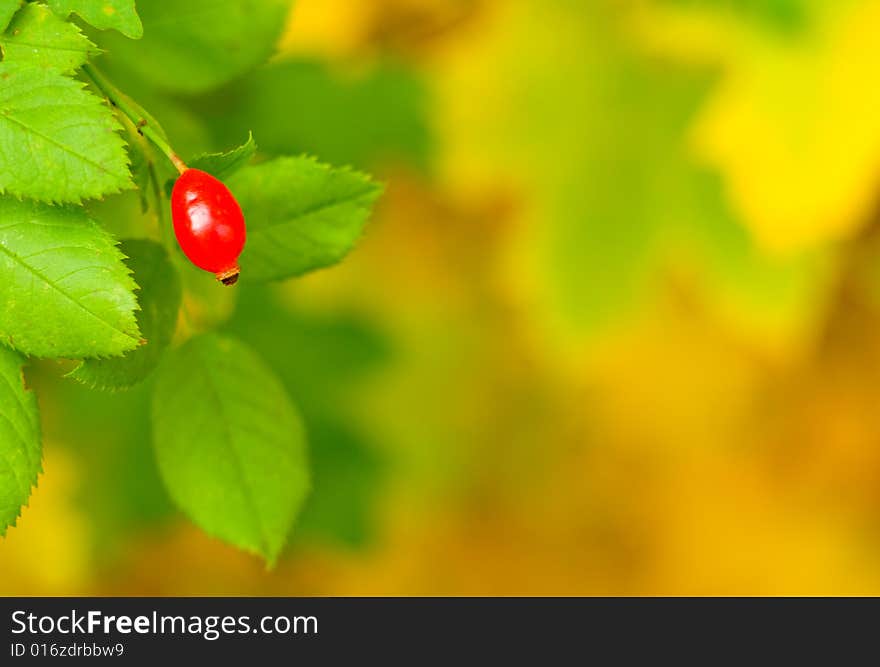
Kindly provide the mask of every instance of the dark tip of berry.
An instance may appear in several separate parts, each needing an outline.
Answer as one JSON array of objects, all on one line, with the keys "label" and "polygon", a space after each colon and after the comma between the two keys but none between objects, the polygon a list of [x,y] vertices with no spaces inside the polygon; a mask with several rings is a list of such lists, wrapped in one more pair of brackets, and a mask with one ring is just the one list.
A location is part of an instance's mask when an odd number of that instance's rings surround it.
[{"label": "dark tip of berry", "polygon": [[217,279],[225,285],[230,286],[234,285],[237,283],[240,276],[240,270],[237,266],[232,269],[217,274]]}]

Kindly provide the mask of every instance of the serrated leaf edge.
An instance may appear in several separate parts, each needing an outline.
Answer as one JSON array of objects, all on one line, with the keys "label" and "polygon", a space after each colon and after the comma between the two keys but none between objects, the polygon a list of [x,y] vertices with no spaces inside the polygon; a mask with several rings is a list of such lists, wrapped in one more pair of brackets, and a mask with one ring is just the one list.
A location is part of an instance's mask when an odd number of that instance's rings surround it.
[{"label": "serrated leaf edge", "polygon": [[135,5],[134,10],[135,16],[137,17],[139,30],[136,34],[130,34],[117,28],[113,27],[102,28],[90,22],[77,11],[73,10],[68,11],[66,14],[57,12],[53,9],[52,12],[64,19],[68,19],[71,15],[75,14],[85,23],[100,31],[113,30],[132,40],[137,40],[143,38],[143,24],[139,14],[138,14]]},{"label": "serrated leaf edge", "polygon": [[[68,25],[72,26],[78,35],[88,44],[88,49],[84,52],[87,54],[86,61],[91,57],[102,55],[105,51],[92,42],[87,35],[83,33],[79,26],[72,22],[68,21]],[[23,5],[13,16],[8,26],[0,30],[0,34],[5,34],[9,27],[24,7]],[[56,49],[58,48],[45,45],[46,44],[38,45],[28,44],[19,42],[20,46],[29,46],[36,48]],[[77,71],[82,65],[68,69],[59,69],[58,71],[64,74],[71,74]],[[0,62],[6,62],[5,50],[0,42]],[[31,6],[43,7],[56,16],[57,16],[48,6],[40,4],[30,5]],[[65,20],[64,16],[59,18]],[[62,49],[65,50],[74,50],[72,49]]]},{"label": "serrated leaf edge", "polygon": [[[44,453],[42,445],[42,432],[40,426],[38,413],[37,425],[40,442],[40,453],[39,464],[35,475],[30,484],[28,495],[25,501],[18,509],[17,513],[13,516],[11,521],[5,526],[0,525],[0,540],[6,537],[9,529],[18,527],[18,521],[22,516],[24,510],[30,507],[34,492],[38,488],[41,475],[44,473]],[[21,380],[25,392],[33,394],[36,398],[35,392],[26,386],[24,376],[25,362],[26,358],[22,354],[23,362],[20,368]],[[21,353],[14,349],[4,345],[3,347],[11,350],[17,354],[21,355]]]},{"label": "serrated leaf edge", "polygon": [[[359,211],[367,213],[367,218],[374,204],[384,195],[386,184],[373,178],[371,174],[355,169],[349,165],[337,166],[322,162],[316,157],[305,153],[294,156],[278,156],[274,160],[302,160],[308,162],[325,172],[335,172],[347,174],[357,177],[376,190],[371,193],[366,192],[335,202],[331,205],[314,207],[301,213],[299,217],[304,217],[324,209],[344,203],[353,203]],[[342,262],[366,235],[368,218],[361,229],[359,234],[346,247],[342,256],[335,260],[321,266],[291,273],[281,277],[262,278],[255,281],[260,283],[279,282],[300,277],[336,266]],[[359,203],[364,199],[369,199],[365,203]]]},{"label": "serrated leaf edge", "polygon": [[[125,129],[117,117],[115,109],[106,97],[95,93],[87,83],[67,75],[57,70],[51,70],[57,72],[60,77],[72,83],[97,105],[104,106],[110,113],[110,128],[122,151],[127,174],[127,182],[114,188],[92,192],[87,191],[75,197],[69,198],[44,198],[36,197],[23,193],[11,191],[0,187],[0,195],[7,196],[13,196],[21,200],[26,199],[54,205],[63,204],[75,204],[80,205],[85,201],[96,199],[101,200],[107,197],[135,188],[131,174],[131,159],[127,149],[128,144],[121,134]],[[38,71],[47,71],[37,66],[7,63],[20,70],[31,69]],[[1,60],[0,64],[8,64]]]},{"label": "serrated leaf edge", "polygon": [[[125,273],[128,284],[124,286],[133,293],[139,291],[140,287],[135,281],[132,269],[123,261],[129,257],[120,250],[120,241],[116,239],[100,225],[89,217],[88,219],[109,241],[108,246],[115,251],[116,258],[125,268]],[[120,330],[116,330],[121,334],[136,341],[135,345],[116,354],[102,355],[93,355],[73,358],[77,360],[94,359],[109,359],[122,357],[128,352],[137,348],[143,339],[137,322],[136,313],[141,310],[140,303],[135,296],[135,304],[131,312],[134,319],[134,333],[130,334]],[[53,358],[70,358],[68,357],[44,357],[33,354],[28,354],[30,358],[42,359]],[[20,354],[28,353],[17,349],[14,345],[5,345]],[[0,339],[0,343],[5,342]]]}]

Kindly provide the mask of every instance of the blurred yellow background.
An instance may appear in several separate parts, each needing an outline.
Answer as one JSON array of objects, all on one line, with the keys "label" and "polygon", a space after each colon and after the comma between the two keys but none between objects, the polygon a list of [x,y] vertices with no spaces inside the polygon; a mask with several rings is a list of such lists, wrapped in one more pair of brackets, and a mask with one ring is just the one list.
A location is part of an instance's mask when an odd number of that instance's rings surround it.
[{"label": "blurred yellow background", "polygon": [[[114,470],[100,467],[66,427],[47,427],[45,473],[20,523],[0,544],[3,594],[197,595],[732,594],[880,594],[880,129],[880,1],[860,0],[298,0],[276,59],[321,62],[342,85],[356,86],[385,70],[406,72],[422,96],[427,139],[414,160],[366,149],[356,157],[388,184],[388,191],[361,247],[341,266],[283,286],[270,296],[305,333],[289,339],[293,357],[300,343],[320,361],[294,393],[336,437],[316,438],[316,505],[276,570],[203,534],[147,489],[146,472],[119,478],[118,489],[97,489]],[[101,445],[119,451],[146,425],[95,434]],[[56,392],[43,407],[50,421],[85,398]],[[149,454],[139,455],[115,463],[126,470],[150,470]],[[106,398],[124,413],[128,398]],[[138,497],[121,501],[122,487]]]}]

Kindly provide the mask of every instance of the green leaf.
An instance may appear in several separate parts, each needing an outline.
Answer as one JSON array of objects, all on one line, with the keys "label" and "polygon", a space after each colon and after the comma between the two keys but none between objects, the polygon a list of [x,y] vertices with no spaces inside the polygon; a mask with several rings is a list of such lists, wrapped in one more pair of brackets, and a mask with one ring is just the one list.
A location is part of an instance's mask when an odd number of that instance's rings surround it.
[{"label": "green leaf", "polygon": [[6,29],[16,12],[20,9],[23,3],[23,0],[0,0],[0,32]]},{"label": "green leaf", "polygon": [[170,6],[168,0],[139,0],[138,7],[144,25],[144,38],[135,44],[112,34],[103,35],[100,43],[112,53],[116,62],[157,86],[172,91],[192,93],[201,92],[217,87],[240,75],[269,58],[283,29],[290,4],[289,0],[190,0]]},{"label": "green leaf", "polygon": [[140,39],[143,35],[143,27],[135,7],[135,0],[47,0],[50,8],[60,16],[66,18],[72,13],[78,14],[84,21],[101,30],[114,29],[127,37],[134,39]]},{"label": "green leaf", "polygon": [[119,358],[85,361],[69,375],[75,379],[89,386],[104,389],[127,389],[142,381],[155,370],[172,339],[176,326],[181,299],[181,286],[178,274],[161,245],[148,240],[125,240],[119,247],[128,258],[127,262],[139,287],[138,298],[140,309],[137,313],[137,324],[146,343]]},{"label": "green leaf", "polygon": [[195,158],[187,164],[191,167],[211,174],[217,178],[223,180],[228,178],[247,165],[258,149],[250,132],[245,144],[225,153],[204,154]]},{"label": "green leaf", "polygon": [[118,355],[135,348],[141,340],[135,317],[137,303],[133,292],[136,286],[112,237],[77,207],[59,207],[2,197],[0,201],[0,301],[0,341],[28,355],[52,358],[82,358]]},{"label": "green leaf", "polygon": [[23,372],[24,359],[12,350],[0,346],[0,536],[4,536],[9,526],[14,526],[22,507],[27,503],[38,476],[42,469],[39,413],[35,394],[25,388]]},{"label": "green leaf", "polygon": [[72,72],[85,63],[90,55],[98,52],[97,48],[82,34],[77,26],[60,18],[43,5],[37,4],[30,4],[17,14],[5,33],[0,36],[0,45],[4,61],[19,65],[31,65],[43,68],[51,68],[66,72]]},{"label": "green leaf", "polygon": [[243,169],[230,180],[229,185],[241,204],[248,226],[248,238],[241,260],[243,275],[252,280],[272,280],[296,276],[337,263],[353,248],[361,234],[372,207],[381,192],[381,187],[366,176],[347,169],[334,169],[305,157],[277,159]]},{"label": "green leaf", "polygon": [[160,472],[174,501],[204,530],[243,549],[262,555],[271,566],[277,559],[290,528],[306,496],[308,483],[305,436],[299,415],[279,380],[251,349],[236,340],[212,334],[195,337],[165,360],[159,371],[153,401],[153,436]]},{"label": "green leaf", "polygon": [[2,62],[0,68],[0,192],[51,202],[78,202],[83,199],[109,194],[131,186],[124,143],[116,131],[121,128],[110,109],[97,97],[83,89],[83,84],[54,71],[16,65]]},{"label": "green leaf", "polygon": [[[257,149],[252,133],[249,133],[248,140],[242,145],[228,152],[204,154],[194,158],[187,163],[189,167],[206,172],[221,180],[227,179],[247,165],[255,154]],[[165,184],[166,193],[170,197],[175,180],[170,180]]]}]

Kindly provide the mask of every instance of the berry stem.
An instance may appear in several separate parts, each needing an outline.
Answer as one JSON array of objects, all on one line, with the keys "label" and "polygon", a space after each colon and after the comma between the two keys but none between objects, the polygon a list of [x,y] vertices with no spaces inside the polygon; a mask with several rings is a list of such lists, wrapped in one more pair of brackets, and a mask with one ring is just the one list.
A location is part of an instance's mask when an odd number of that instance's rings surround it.
[{"label": "berry stem", "polygon": [[102,74],[90,64],[85,64],[82,68],[83,72],[98,90],[106,96],[110,103],[128,117],[137,129],[139,133],[151,141],[168,159],[181,174],[188,169],[183,161],[171,148],[160,131],[153,127],[155,123],[140,106],[119,90]]}]

